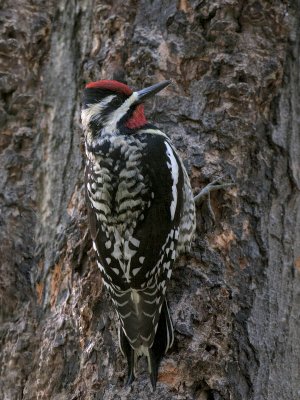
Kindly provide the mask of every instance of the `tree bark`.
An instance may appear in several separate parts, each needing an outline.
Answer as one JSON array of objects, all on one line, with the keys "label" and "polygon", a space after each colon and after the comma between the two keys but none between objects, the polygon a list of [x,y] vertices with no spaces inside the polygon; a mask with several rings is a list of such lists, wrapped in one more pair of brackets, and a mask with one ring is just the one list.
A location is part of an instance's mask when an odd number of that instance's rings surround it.
[{"label": "tree bark", "polygon": [[[299,400],[300,394],[300,135],[299,129],[300,101],[300,1],[234,0],[101,0],[61,0],[45,2],[38,0],[1,0],[0,25],[0,125],[0,207],[0,398],[7,400],[135,399],[262,400]],[[156,393],[151,392],[145,361],[140,360],[140,372],[132,387],[124,387],[126,364],[118,348],[117,329],[118,322],[96,266],[87,225],[83,186],[84,156],[80,123],[80,98],[83,87],[89,80],[125,78],[131,87],[138,89],[165,79],[173,79],[174,85],[146,104],[147,118],[169,135],[185,161],[195,193],[217,177],[236,182],[232,188],[212,193],[211,199],[216,221],[210,224],[206,202],[198,207],[196,236],[190,253],[178,259],[168,291],[168,297],[175,328],[175,345],[162,362]]]}]

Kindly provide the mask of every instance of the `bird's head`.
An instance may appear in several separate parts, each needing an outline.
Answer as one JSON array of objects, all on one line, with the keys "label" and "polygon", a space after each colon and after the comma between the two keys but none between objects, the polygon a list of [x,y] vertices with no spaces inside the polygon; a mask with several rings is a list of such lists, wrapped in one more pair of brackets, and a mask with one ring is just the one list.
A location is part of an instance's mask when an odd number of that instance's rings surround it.
[{"label": "bird's head", "polygon": [[139,91],[134,91],[127,85],[118,81],[112,80],[99,80],[101,81],[92,82],[86,85],[83,96],[82,112],[81,115],[84,128],[89,128],[94,131],[98,131],[104,128],[112,132],[123,127],[132,130],[139,128],[147,123],[144,113],[144,108],[143,104],[144,100],[160,91],[172,82],[167,80],[146,88]]}]

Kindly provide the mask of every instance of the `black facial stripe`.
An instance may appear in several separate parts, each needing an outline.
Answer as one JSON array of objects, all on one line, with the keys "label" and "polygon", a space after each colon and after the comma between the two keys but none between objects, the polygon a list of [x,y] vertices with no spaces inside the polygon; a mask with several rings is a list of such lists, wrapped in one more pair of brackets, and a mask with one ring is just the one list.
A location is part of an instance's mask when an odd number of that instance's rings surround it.
[{"label": "black facial stripe", "polygon": [[103,127],[103,123],[96,118],[92,119],[91,119],[89,123],[89,127],[90,127],[92,132],[95,133],[99,132]]},{"label": "black facial stripe", "polygon": [[[126,134],[128,135],[133,134],[142,128],[128,128],[124,125],[122,127],[118,126],[118,128],[121,128],[122,134]],[[157,127],[152,124],[148,123],[144,125],[143,125],[142,129],[144,130],[147,129],[156,129],[157,131]]]},{"label": "black facial stripe", "polygon": [[132,115],[137,105],[135,102],[134,104],[132,104],[126,113],[118,122],[117,126],[119,129],[119,127],[124,125],[125,121],[127,121]]},{"label": "black facial stripe", "polygon": [[112,99],[110,103],[107,104],[107,105],[101,113],[101,114],[103,121],[107,120],[109,116],[121,106],[126,99],[126,97],[124,100],[118,96],[113,99]]}]

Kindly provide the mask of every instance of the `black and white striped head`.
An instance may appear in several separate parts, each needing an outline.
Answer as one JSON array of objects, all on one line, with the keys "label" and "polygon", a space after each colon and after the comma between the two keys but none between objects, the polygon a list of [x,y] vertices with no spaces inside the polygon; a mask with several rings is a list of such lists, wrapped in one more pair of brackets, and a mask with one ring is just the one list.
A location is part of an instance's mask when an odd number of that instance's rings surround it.
[{"label": "black and white striped head", "polygon": [[82,110],[81,116],[83,127],[94,132],[98,132],[105,128],[106,131],[114,132],[122,127],[131,130],[138,129],[147,123],[144,113],[144,107],[142,103],[145,99],[160,91],[172,82],[170,81],[165,81],[135,92],[125,84],[114,80],[99,80],[101,81],[92,82],[86,85],[83,95]]}]

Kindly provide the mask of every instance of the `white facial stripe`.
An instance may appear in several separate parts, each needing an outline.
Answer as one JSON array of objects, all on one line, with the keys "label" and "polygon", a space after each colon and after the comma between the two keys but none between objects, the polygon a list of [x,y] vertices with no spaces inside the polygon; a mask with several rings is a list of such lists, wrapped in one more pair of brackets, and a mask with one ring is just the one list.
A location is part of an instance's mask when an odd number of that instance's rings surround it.
[{"label": "white facial stripe", "polygon": [[117,109],[113,112],[111,114],[106,122],[106,123],[110,128],[110,130],[114,130],[118,122],[128,111],[131,105],[137,101],[138,97],[138,96],[137,92],[133,92],[131,96]]},{"label": "white facial stripe", "polygon": [[81,115],[82,123],[85,128],[88,124],[91,120],[93,118],[98,115],[99,115],[99,119],[100,117],[102,112],[106,107],[116,96],[117,95],[112,95],[105,97],[101,102],[94,104],[90,105],[89,104],[87,109],[82,110]]},{"label": "white facial stripe", "polygon": [[173,198],[171,203],[170,210],[172,220],[174,219],[177,203],[177,186],[179,175],[179,171],[178,164],[175,157],[174,153],[170,145],[166,142],[165,143],[167,150],[167,154],[170,161],[170,163],[166,163],[171,171],[173,183],[172,186],[172,196]]},{"label": "white facial stripe", "polygon": [[167,135],[165,134],[161,131],[157,129],[152,129],[149,128],[145,129],[140,129],[140,133],[145,133],[159,135],[163,136],[167,138]]}]

